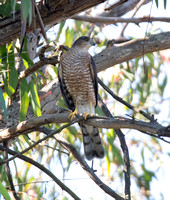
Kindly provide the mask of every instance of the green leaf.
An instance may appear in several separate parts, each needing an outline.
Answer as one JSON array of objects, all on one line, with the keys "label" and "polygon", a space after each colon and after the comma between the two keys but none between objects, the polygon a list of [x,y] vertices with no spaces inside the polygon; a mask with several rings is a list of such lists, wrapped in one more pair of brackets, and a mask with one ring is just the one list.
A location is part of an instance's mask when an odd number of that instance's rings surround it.
[{"label": "green leaf", "polygon": [[56,41],[58,41],[61,33],[66,21],[62,21],[64,22],[61,22],[59,28],[57,36]]},{"label": "green leaf", "polygon": [[167,2],[168,1],[164,0],[164,9],[166,9]]},{"label": "green leaf", "polygon": [[4,45],[0,47],[0,58],[1,62],[6,62],[7,60],[7,50],[6,45]]},{"label": "green leaf", "polygon": [[112,150],[113,158],[116,163],[120,165],[123,165],[124,161],[123,163],[123,159],[121,155],[120,151],[114,144],[111,146]]},{"label": "green leaf", "polygon": [[[75,127],[71,126],[67,127],[67,128],[71,134],[75,136],[78,135],[79,135],[79,133],[76,129]],[[71,142],[71,141],[70,140],[70,142]]]},{"label": "green leaf", "polygon": [[29,15],[29,27],[31,25],[32,21],[32,0],[31,2],[28,13]]},{"label": "green leaf", "polygon": [[[27,45],[27,37],[24,37],[24,45],[22,53],[19,55],[23,58],[24,64],[25,66],[25,62],[29,63],[27,65],[29,66],[34,64],[32,60],[30,58],[28,54]],[[17,51],[20,52],[20,50],[21,49],[17,48]]]},{"label": "green leaf", "polygon": [[162,95],[163,95],[164,90],[167,84],[168,80],[167,76],[166,75],[162,83],[162,84],[159,85],[159,87],[161,91]]},{"label": "green leaf", "polygon": [[3,186],[1,182],[0,183],[0,194],[2,194],[2,195],[5,199],[6,200],[11,200],[10,196],[9,196],[8,192],[4,186]]},{"label": "green leaf", "polygon": [[25,120],[27,112],[29,105],[29,99],[28,94],[29,90],[29,86],[25,78],[23,78],[22,80],[21,78],[20,89],[20,102],[21,100],[20,109],[20,122]]},{"label": "green leaf", "polygon": [[3,92],[1,88],[0,89],[0,106],[2,110],[3,114],[5,118],[6,121],[7,119],[7,110],[4,97],[3,94]]},{"label": "green leaf", "polygon": [[121,69],[122,73],[123,72],[124,77],[130,80],[131,81],[133,81],[134,77],[134,74],[133,74],[129,72],[128,72],[122,68]]},{"label": "green leaf", "polygon": [[102,110],[98,105],[96,108],[96,113],[100,116],[105,116],[104,112]]},{"label": "green leaf", "polygon": [[17,86],[18,80],[18,73],[15,67],[15,60],[14,53],[14,49],[11,43],[7,47],[3,47],[2,49],[3,53],[1,53],[1,57],[3,54],[2,61],[3,62],[2,69],[3,69],[2,74],[3,79],[4,83],[5,90],[9,97],[15,92]]},{"label": "green leaf", "polygon": [[109,153],[109,148],[105,148],[106,155],[106,159],[107,167],[108,176],[110,179],[110,168],[111,170],[110,166],[111,168],[111,163]]},{"label": "green leaf", "polygon": [[[21,193],[23,191],[23,187],[22,183],[23,183],[22,179],[19,177],[16,179],[18,180],[19,190]],[[23,197],[21,196],[23,195],[19,194],[20,199]]]},{"label": "green leaf", "polygon": [[37,89],[34,82],[32,80],[30,83],[30,100],[32,107],[34,113],[36,117],[41,116],[41,109],[40,102],[38,94]]},{"label": "green leaf", "polygon": [[8,56],[9,73],[9,80],[8,91],[11,95],[15,92],[18,82],[18,73],[15,67],[15,63],[14,50],[13,46],[11,44],[10,50]]},{"label": "green leaf", "polygon": [[158,9],[158,0],[155,0],[156,6]]},{"label": "green leaf", "polygon": [[150,61],[153,68],[155,64],[154,63],[154,57],[153,53],[149,53],[151,54],[147,54],[146,56]]},{"label": "green leaf", "polygon": [[11,16],[11,3],[9,0],[4,3],[6,4],[1,4],[0,7],[0,16],[3,17],[7,17]]},{"label": "green leaf", "polygon": [[29,13],[30,8],[32,5],[32,4],[31,0],[21,0],[22,9],[22,13],[23,19],[25,22],[27,18]]},{"label": "green leaf", "polygon": [[66,35],[65,40],[65,44],[69,47],[71,47],[73,41],[74,33],[74,29],[69,29],[69,28],[68,26],[65,32],[65,37]]}]

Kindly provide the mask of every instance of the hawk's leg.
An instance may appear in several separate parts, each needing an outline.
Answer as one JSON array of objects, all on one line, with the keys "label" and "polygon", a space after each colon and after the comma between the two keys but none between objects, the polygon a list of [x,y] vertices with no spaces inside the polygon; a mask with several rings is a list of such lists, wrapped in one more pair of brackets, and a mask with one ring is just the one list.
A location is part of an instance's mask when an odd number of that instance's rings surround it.
[{"label": "hawk's leg", "polygon": [[94,160],[92,160],[92,164],[91,168],[95,174],[95,172],[96,172],[98,171],[93,168]]},{"label": "hawk's leg", "polygon": [[91,116],[95,115],[92,113],[92,108],[93,106],[91,101],[90,103],[90,109],[89,113],[83,113],[84,119],[86,120],[88,115]]},{"label": "hawk's leg", "polygon": [[76,106],[74,112],[71,113],[68,118],[70,118],[72,120],[74,117],[75,116],[78,114],[77,105],[77,100],[76,102]]}]

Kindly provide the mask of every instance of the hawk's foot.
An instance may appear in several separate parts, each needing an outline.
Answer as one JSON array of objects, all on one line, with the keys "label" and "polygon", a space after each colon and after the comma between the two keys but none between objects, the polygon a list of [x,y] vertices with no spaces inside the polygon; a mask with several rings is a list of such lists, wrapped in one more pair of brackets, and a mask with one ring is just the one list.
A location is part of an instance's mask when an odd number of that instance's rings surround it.
[{"label": "hawk's foot", "polygon": [[75,108],[74,112],[71,113],[68,118],[70,118],[72,121],[74,117],[78,114],[78,110],[76,109]]},{"label": "hawk's foot", "polygon": [[83,113],[84,118],[86,121],[87,117],[88,116],[93,116],[93,114],[85,113]]}]

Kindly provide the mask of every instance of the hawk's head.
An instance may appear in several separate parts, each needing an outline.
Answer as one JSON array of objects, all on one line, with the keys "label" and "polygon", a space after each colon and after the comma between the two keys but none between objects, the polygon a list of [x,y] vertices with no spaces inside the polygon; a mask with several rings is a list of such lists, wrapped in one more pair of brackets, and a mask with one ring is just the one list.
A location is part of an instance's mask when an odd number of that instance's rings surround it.
[{"label": "hawk's head", "polygon": [[95,44],[92,40],[92,39],[86,36],[83,36],[79,38],[73,43],[72,47],[79,47],[83,49],[87,49],[88,50],[92,45],[96,45]]}]

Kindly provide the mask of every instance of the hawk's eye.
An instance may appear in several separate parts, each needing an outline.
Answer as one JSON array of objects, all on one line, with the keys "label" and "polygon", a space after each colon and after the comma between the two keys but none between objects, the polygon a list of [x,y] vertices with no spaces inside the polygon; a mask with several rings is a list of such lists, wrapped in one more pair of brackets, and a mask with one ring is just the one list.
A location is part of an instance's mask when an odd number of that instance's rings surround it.
[{"label": "hawk's eye", "polygon": [[88,37],[84,39],[86,40],[84,41],[87,41],[88,43],[89,39]]}]

